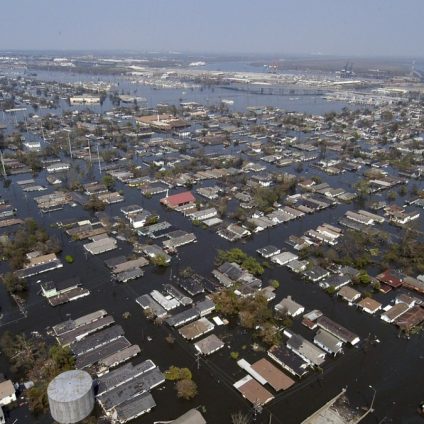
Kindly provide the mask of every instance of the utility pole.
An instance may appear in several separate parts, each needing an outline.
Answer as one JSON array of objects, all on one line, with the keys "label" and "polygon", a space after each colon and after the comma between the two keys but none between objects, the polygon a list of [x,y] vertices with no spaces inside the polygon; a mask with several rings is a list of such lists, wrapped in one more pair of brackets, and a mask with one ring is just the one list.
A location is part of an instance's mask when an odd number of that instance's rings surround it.
[{"label": "utility pole", "polygon": [[7,176],[4,163],[3,154],[1,150],[0,151],[0,157],[2,168],[2,173],[5,180],[6,180]]},{"label": "utility pole", "polygon": [[200,368],[200,353],[197,353],[196,356],[196,360],[197,370],[201,369]]},{"label": "utility pole", "polygon": [[41,121],[40,124],[41,130],[43,141],[46,141],[44,134],[44,131],[43,126]]},{"label": "utility pole", "polygon": [[369,385],[368,387],[373,390],[373,397],[370,406],[367,411],[356,420],[354,424],[358,424],[360,422],[368,415],[373,412],[374,412],[374,410],[373,408],[376,395],[376,390],[373,386]]},{"label": "utility pole", "polygon": [[89,155],[90,164],[92,164],[92,158],[91,151],[90,140],[91,139],[87,138],[88,145],[88,149]]},{"label": "utility pole", "polygon": [[70,131],[67,131],[68,137],[68,143],[70,158],[73,159],[72,149],[70,137]]},{"label": "utility pole", "polygon": [[100,159],[99,152],[99,146],[97,143],[97,155],[99,170],[101,176],[102,171]]}]

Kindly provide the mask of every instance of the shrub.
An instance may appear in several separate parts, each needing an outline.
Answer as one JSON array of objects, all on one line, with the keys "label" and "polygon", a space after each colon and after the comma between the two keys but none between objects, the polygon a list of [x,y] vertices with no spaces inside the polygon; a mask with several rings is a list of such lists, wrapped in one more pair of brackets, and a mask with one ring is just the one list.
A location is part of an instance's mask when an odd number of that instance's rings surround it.
[{"label": "shrub", "polygon": [[239,357],[239,352],[235,351],[233,351],[230,353],[230,357],[235,360],[237,360]]},{"label": "shrub", "polygon": [[270,280],[270,286],[276,289],[279,288],[280,284],[278,280],[274,279],[272,280]]},{"label": "shrub", "polygon": [[72,264],[74,261],[74,257],[71,255],[67,255],[65,256],[65,260],[68,264]]}]

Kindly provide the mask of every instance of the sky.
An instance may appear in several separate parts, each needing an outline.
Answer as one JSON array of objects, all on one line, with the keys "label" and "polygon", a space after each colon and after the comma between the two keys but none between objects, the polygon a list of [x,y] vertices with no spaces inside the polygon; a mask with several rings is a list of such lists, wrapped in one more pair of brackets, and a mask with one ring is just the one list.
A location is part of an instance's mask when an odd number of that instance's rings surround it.
[{"label": "sky", "polygon": [[166,52],[171,51],[200,53],[298,54],[354,56],[388,56],[423,57],[424,33],[424,0],[154,0],[0,0],[0,50],[118,50],[147,52],[154,51]]}]

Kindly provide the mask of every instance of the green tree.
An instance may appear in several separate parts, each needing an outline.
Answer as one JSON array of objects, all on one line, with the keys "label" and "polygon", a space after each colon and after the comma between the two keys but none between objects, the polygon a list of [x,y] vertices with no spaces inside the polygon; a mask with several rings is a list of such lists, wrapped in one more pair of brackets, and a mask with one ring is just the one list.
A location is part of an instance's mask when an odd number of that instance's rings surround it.
[{"label": "green tree", "polygon": [[111,175],[107,174],[103,176],[102,181],[102,182],[106,187],[109,191],[113,191],[115,187],[115,179]]},{"label": "green tree", "polygon": [[230,357],[235,360],[237,360],[239,357],[239,352],[235,351],[233,351],[230,353]]},{"label": "green tree", "polygon": [[278,289],[280,285],[279,281],[275,279],[273,279],[269,281],[270,285],[270,286],[276,289]]},{"label": "green tree", "polygon": [[175,366],[171,366],[169,369],[164,372],[165,377],[167,380],[174,381],[182,380],[187,379],[185,380],[190,380],[192,379],[192,375],[191,371],[187,368],[180,368]]},{"label": "green tree", "polygon": [[158,267],[165,267],[169,266],[169,262],[165,256],[166,255],[161,254],[157,254],[152,258],[150,259],[152,264]]},{"label": "green tree", "polygon": [[84,209],[94,212],[101,211],[105,210],[106,204],[96,196],[92,195],[84,206]]},{"label": "green tree", "polygon": [[14,294],[21,293],[27,290],[27,284],[25,280],[18,277],[15,273],[11,272],[4,274],[2,277],[3,282],[7,290],[10,294]]}]

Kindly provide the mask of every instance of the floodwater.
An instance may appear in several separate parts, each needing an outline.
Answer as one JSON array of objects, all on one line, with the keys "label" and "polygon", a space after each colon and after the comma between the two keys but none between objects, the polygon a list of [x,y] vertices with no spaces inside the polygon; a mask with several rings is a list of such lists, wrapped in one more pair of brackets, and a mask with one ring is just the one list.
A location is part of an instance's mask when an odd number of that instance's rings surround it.
[{"label": "floodwater", "polygon": [[[249,106],[270,106],[289,111],[294,111],[312,114],[322,114],[333,111],[340,111],[348,105],[344,102],[327,101],[320,96],[307,95],[307,96],[295,95],[285,96],[252,94],[234,91],[218,87],[186,88],[177,89],[171,88],[156,89],[148,85],[130,83],[129,81],[121,76],[91,75],[70,72],[48,71],[37,71],[37,79],[45,81],[54,81],[66,83],[89,82],[103,81],[114,85],[118,92],[147,98],[147,107],[154,107],[159,103],[178,104],[182,102],[188,102],[192,101],[207,105],[217,104],[224,99],[233,100],[234,104],[230,106],[230,110],[243,111]],[[99,112],[107,110],[111,107],[107,99],[102,107],[94,105],[85,105],[77,106],[75,108],[88,109]],[[40,114],[41,109],[36,112]],[[348,107],[356,107],[352,105]]]},{"label": "floodwater", "polygon": [[[124,329],[129,340],[140,345],[142,352],[133,362],[151,358],[163,371],[172,365],[189,367],[199,387],[199,395],[192,401],[177,400],[173,384],[168,382],[152,391],[157,405],[152,412],[132,422],[150,424],[156,421],[172,420],[192,407],[201,407],[208,423],[230,423],[230,414],[241,410],[253,418],[253,408],[231,385],[245,374],[230,357],[230,351],[238,351],[242,357],[251,362],[265,356],[266,352],[253,352],[250,346],[252,342],[250,336],[235,328],[217,327],[213,332],[225,339],[228,346],[197,364],[193,346],[176,334],[176,342],[170,346],[164,338],[174,331],[164,326],[157,326],[146,320],[135,298],[154,289],[160,289],[162,284],[173,280],[178,271],[187,266],[204,275],[211,276],[216,250],[239,247],[256,257],[255,249],[271,244],[284,248],[290,234],[299,234],[324,222],[334,224],[352,206],[343,204],[258,234],[246,242],[230,243],[216,235],[212,230],[204,230],[194,226],[181,215],[164,209],[159,203],[160,195],[149,199],[143,198],[139,191],[118,183],[116,188],[123,191],[126,201],[116,205],[108,206],[106,210],[111,216],[119,216],[121,206],[137,203],[149,210],[158,212],[163,220],[167,220],[179,228],[195,232],[199,242],[179,248],[179,258],[173,257],[172,266],[161,272],[147,266],[143,277],[125,284],[111,283],[109,272],[103,263],[105,259],[131,252],[129,244],[119,240],[119,249],[98,256],[84,255],[81,241],[71,241],[53,225],[63,219],[76,217],[83,218],[91,215],[79,207],[69,208],[47,214],[40,214],[32,197],[48,192],[24,194],[15,182],[30,176],[11,176],[12,184],[8,189],[0,188],[0,195],[18,208],[18,218],[33,217],[63,244],[62,258],[69,253],[76,261],[72,264],[64,263],[64,268],[30,278],[27,302],[28,316],[24,319],[0,284],[0,303],[3,315],[0,331],[25,332],[36,331],[45,334],[48,327],[71,317],[75,318],[102,308],[107,310]],[[277,293],[276,302],[289,294],[308,310],[318,308],[332,319],[358,334],[362,340],[358,348],[345,347],[345,354],[336,359],[328,359],[324,365],[322,374],[311,373],[287,391],[279,394],[256,418],[256,423],[268,423],[272,414],[272,423],[297,424],[347,386],[349,394],[357,405],[370,405],[373,393],[369,386],[376,388],[375,412],[367,417],[364,423],[420,423],[415,407],[423,399],[422,382],[424,359],[423,333],[409,339],[399,338],[397,329],[375,317],[369,316],[326,294],[318,286],[304,281],[284,268],[273,266],[263,275],[263,282],[276,278],[281,283]],[[41,295],[37,280],[64,279],[75,275],[80,276],[84,286],[90,289],[91,295],[71,303],[52,308]],[[334,186],[352,187],[352,174],[330,177],[306,165],[304,172],[308,175],[317,175]],[[18,408],[11,412],[11,423],[15,418],[24,423],[51,423],[50,417],[31,417],[25,408]],[[311,340],[314,335],[296,320],[293,329]],[[377,294],[375,298],[386,306],[394,295]],[[379,339],[380,343],[374,344],[363,341],[370,335]],[[8,370],[4,357],[0,355],[0,370]],[[36,179],[45,184],[45,174],[41,173]],[[123,312],[130,312],[130,319],[123,319]],[[6,272],[6,265],[1,263],[0,272]],[[295,172],[289,168],[284,168],[281,172]],[[165,90],[162,94],[165,98],[171,93]],[[201,98],[205,96],[205,92],[196,94]],[[202,185],[214,183],[205,180]],[[4,234],[8,229],[2,229],[0,234]],[[167,101],[172,104],[172,95]]]}]

